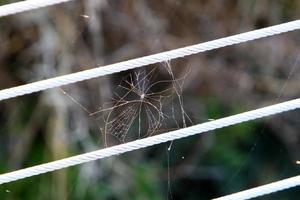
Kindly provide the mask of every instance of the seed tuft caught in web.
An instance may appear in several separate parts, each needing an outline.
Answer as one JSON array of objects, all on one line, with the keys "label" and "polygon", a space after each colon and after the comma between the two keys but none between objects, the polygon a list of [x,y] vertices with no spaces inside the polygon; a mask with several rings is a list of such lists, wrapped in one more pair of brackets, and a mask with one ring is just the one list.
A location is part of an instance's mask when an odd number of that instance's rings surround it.
[{"label": "seed tuft caught in web", "polygon": [[[125,142],[129,140],[142,138],[150,136],[166,130],[175,129],[182,127],[186,127],[188,123],[192,123],[185,111],[182,95],[182,88],[187,73],[184,73],[184,77],[176,78],[172,70],[170,62],[165,62],[162,66],[154,67],[147,71],[145,68],[135,70],[131,73],[123,78],[114,90],[112,101],[103,105],[101,108],[94,112],[90,112],[82,105],[67,93],[63,89],[62,91],[67,97],[77,104],[94,119],[97,121],[101,132],[104,137],[104,142],[107,147],[107,136],[111,135],[121,142]],[[162,74],[162,69],[164,73],[164,77],[160,79],[159,74]]]}]

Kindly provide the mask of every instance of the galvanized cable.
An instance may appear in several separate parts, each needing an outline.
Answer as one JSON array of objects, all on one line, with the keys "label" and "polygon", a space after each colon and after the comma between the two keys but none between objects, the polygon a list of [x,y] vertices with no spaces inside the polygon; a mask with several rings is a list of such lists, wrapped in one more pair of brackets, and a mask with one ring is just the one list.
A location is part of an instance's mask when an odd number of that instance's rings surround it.
[{"label": "galvanized cable", "polygon": [[0,184],[6,183],[45,173],[92,161],[121,154],[132,151],[162,143],[206,132],[244,122],[260,118],[295,109],[300,108],[300,98],[294,100],[288,101],[281,103],[246,112],[231,116],[212,121],[173,131],[158,135],[145,138],[103,149],[79,155],[48,163],[31,167],[8,173],[0,175]]},{"label": "galvanized cable", "polygon": [[25,1],[21,1],[13,3],[7,4],[0,6],[0,17],[2,17],[17,14],[22,12],[29,11],[40,8],[54,5],[70,1],[73,1],[71,0],[27,0]]},{"label": "galvanized cable", "polygon": [[221,197],[212,200],[243,200],[255,198],[261,196],[272,193],[287,189],[298,186],[300,185],[300,176],[297,176],[293,177],[282,180],[268,184],[250,189],[242,191],[232,194]]},{"label": "galvanized cable", "polygon": [[48,89],[58,87],[69,84],[81,81],[106,75],[118,72],[140,67],[161,62],[178,58],[223,47],[241,43],[286,32],[298,29],[300,28],[300,20],[297,20],[286,23],[252,31],[235,35],[198,44],[176,49],[134,59],[91,69],[71,74],[61,76],[31,83],[24,85],[1,90],[0,93],[0,101],[3,100]]}]

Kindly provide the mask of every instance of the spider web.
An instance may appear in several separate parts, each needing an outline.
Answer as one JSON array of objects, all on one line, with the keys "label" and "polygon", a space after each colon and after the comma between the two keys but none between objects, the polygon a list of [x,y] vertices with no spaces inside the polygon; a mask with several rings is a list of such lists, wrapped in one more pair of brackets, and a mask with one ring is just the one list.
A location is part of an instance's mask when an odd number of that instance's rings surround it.
[{"label": "spider web", "polygon": [[[75,103],[91,117],[95,120],[103,137],[103,142],[107,147],[108,135],[110,135],[117,139],[118,141],[123,143],[129,140],[144,138],[167,130],[174,129],[187,126],[187,122],[192,124],[192,121],[184,110],[184,106],[182,94],[184,81],[188,73],[186,71],[182,77],[177,78],[173,72],[172,67],[170,62],[166,62],[161,65],[154,67],[147,71],[145,68],[137,69],[122,78],[121,82],[116,87],[113,94],[112,101],[104,103],[101,108],[93,112],[91,112],[84,106],[62,89],[62,93]],[[164,74],[165,78],[159,78],[159,74]]]},{"label": "spider web", "polygon": [[[111,135],[118,139],[121,142],[125,142],[128,134],[136,131],[138,134],[129,138],[141,138],[150,136],[160,132],[160,129],[167,128],[168,122],[171,118],[179,129],[180,126],[186,127],[186,119],[188,116],[184,109],[182,94],[182,86],[184,82],[185,76],[177,79],[176,78],[168,61],[162,67],[155,67],[148,71],[145,69],[138,69],[131,73],[123,79],[114,91],[113,101],[107,106],[105,106],[90,115],[100,120],[101,127],[101,131],[104,136],[104,142],[107,143],[106,135]],[[167,77],[161,80],[157,80],[159,69],[165,70]],[[176,113],[179,109],[181,114],[180,119],[177,119]],[[173,101],[178,101],[178,109],[176,103]]]}]

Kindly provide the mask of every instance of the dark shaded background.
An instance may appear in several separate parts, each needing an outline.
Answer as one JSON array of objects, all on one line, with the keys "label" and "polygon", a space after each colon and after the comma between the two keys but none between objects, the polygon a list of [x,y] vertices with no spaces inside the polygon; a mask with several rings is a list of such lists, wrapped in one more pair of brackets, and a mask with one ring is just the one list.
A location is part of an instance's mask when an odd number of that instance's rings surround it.
[{"label": "dark shaded background", "polygon": [[[299,18],[300,0],[263,0],[257,1],[239,0],[214,0],[148,0],[87,0],[67,3],[0,19],[0,88],[2,89],[94,67],[210,40],[234,34],[294,20]],[[169,144],[159,145],[120,156],[102,160],[6,184],[0,186],[0,199],[209,199],[296,175],[300,172],[300,166],[295,163],[300,157],[300,114],[298,110],[226,128],[209,133],[175,141],[170,152],[166,152]],[[199,123],[299,97],[300,85],[299,31],[224,48],[171,61],[174,73],[179,77],[189,71],[184,86],[183,96],[186,110],[194,124]],[[102,148],[101,136],[94,121],[76,104],[68,99],[58,88],[0,102],[0,174],[26,167]],[[111,98],[113,90],[127,72],[81,82],[63,87],[69,94],[90,110],[94,111]],[[296,199],[300,194],[299,189],[295,188],[260,198],[265,199]],[[9,2],[1,0],[2,5]]]}]

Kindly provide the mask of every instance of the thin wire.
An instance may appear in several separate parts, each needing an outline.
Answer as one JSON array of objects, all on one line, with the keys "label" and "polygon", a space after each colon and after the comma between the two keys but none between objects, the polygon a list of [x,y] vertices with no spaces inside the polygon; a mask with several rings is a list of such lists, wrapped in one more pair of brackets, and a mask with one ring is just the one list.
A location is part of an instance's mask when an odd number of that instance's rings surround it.
[{"label": "thin wire", "polygon": [[298,186],[300,185],[300,176],[297,176],[275,182],[261,186],[239,192],[229,195],[221,197],[212,200],[244,200],[253,198],[257,197],[276,192],[286,189]]},{"label": "thin wire", "polygon": [[88,70],[82,71],[76,73],[70,74],[35,82],[20,86],[2,90],[0,92],[0,101],[2,100],[11,98],[40,91],[73,83],[110,74],[144,66],[186,56],[215,49],[257,39],[282,33],[295,30],[300,28],[300,20],[296,20],[290,22],[248,32],[214,40],[207,42],[167,51],[160,53],[142,57],[130,60],[108,65]]},{"label": "thin wire", "polygon": [[198,134],[217,129],[252,120],[283,112],[300,108],[300,98],[296,99],[277,104],[246,112],[212,121],[173,131],[158,135],[145,138],[103,149],[79,155],[48,163],[35,166],[4,174],[0,175],[0,184],[6,183],[33,176],[80,164],[112,156],[117,155],[162,143]]},{"label": "thin wire", "polygon": [[70,1],[73,1],[71,0],[25,0],[27,1],[22,1],[8,4],[0,6],[0,17],[8,16],[11,15],[19,13],[36,9],[49,6],[58,4]]}]

